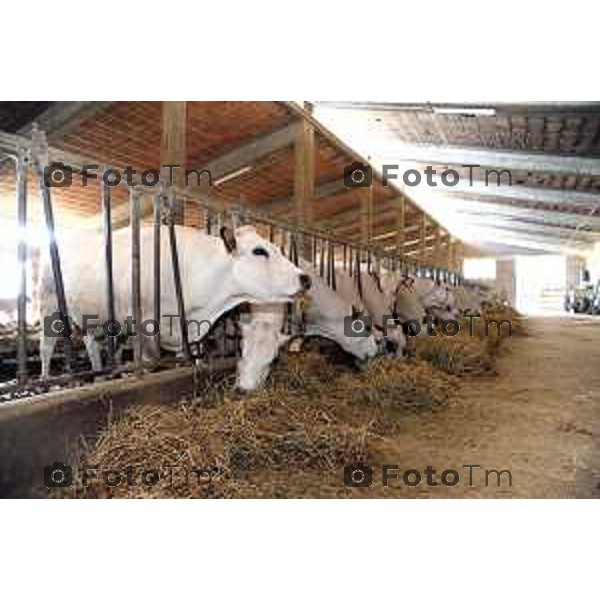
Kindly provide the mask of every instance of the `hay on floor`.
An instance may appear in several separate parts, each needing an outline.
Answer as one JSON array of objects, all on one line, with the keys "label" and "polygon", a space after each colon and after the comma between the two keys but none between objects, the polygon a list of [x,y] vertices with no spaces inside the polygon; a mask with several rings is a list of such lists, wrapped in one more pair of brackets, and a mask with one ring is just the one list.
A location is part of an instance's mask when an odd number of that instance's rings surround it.
[{"label": "hay on floor", "polygon": [[[458,334],[453,336],[444,335],[439,329],[435,337],[422,332],[412,343],[418,357],[431,363],[445,372],[459,376],[490,374],[494,372],[496,359],[501,349],[510,347],[510,341],[514,336],[526,335],[522,319],[517,312],[503,305],[492,312],[490,308],[478,318],[462,318],[458,321],[460,326]],[[510,330],[506,322],[510,321]]]},{"label": "hay on floor", "polygon": [[[129,410],[106,428],[93,448],[84,453],[80,463],[97,466],[96,477],[83,486],[83,473],[77,473],[75,487],[61,492],[72,497],[315,497],[322,487],[344,494],[343,467],[354,460],[376,460],[376,441],[383,436],[397,434],[399,422],[425,411],[443,408],[454,391],[457,382],[429,364],[414,360],[375,359],[362,373],[334,363],[322,356],[310,353],[290,356],[275,367],[265,389],[238,398],[233,391],[216,386],[200,404],[184,403],[169,406],[137,407]],[[103,476],[104,471],[126,471],[135,473],[136,488],[125,484],[125,479],[118,485],[108,485]],[[155,486],[141,485],[141,473],[148,470],[159,471],[161,481]]]},{"label": "hay on floor", "polygon": [[477,336],[472,337],[459,334],[455,337],[446,337],[439,335],[437,337],[419,336],[415,342],[416,355],[420,358],[429,362],[436,367],[447,373],[459,376],[478,375],[493,373],[495,363],[494,354],[489,343]]}]

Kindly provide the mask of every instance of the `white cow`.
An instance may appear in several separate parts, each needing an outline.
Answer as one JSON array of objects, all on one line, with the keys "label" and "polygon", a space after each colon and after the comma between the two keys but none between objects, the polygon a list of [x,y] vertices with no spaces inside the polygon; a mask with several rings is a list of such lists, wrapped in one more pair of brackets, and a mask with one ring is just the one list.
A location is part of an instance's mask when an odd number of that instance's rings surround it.
[{"label": "white cow", "polygon": [[[222,314],[244,302],[255,303],[285,302],[310,287],[310,278],[285,258],[277,247],[262,237],[250,226],[241,227],[234,232],[227,228],[221,228],[221,238],[208,235],[199,229],[177,226],[176,232],[183,292],[191,342],[199,341]],[[94,333],[87,326],[101,325],[108,321],[105,297],[105,276],[102,241],[99,234],[87,232],[70,236],[59,243],[68,314],[85,332],[84,340],[94,371],[100,371],[102,367],[99,349]],[[161,235],[161,348],[176,352],[181,346],[181,336],[167,228]],[[131,235],[129,229],[115,231],[113,239],[115,306],[116,319],[124,329],[126,317],[132,315],[131,300]],[[141,279],[142,321],[153,318],[153,227],[143,227],[141,231]],[[56,312],[55,286],[48,259],[40,268],[40,313],[42,320]],[[43,378],[49,374],[49,365],[56,339],[42,333],[40,349]],[[142,336],[144,359],[152,358],[156,348],[152,337]],[[84,323],[83,315],[97,315],[98,319]],[[139,324],[135,324],[135,331],[139,333]],[[149,326],[146,331],[152,332],[154,328]]]},{"label": "white cow", "polygon": [[406,339],[400,325],[391,319],[384,318],[393,316],[394,295],[385,292],[378,281],[372,274],[361,272],[361,290],[358,289],[356,278],[345,271],[341,269],[336,274],[336,285],[338,293],[348,301],[352,302],[355,312],[362,312],[366,316],[371,317],[375,326],[374,334],[378,342],[385,343],[389,352],[394,353],[399,357],[403,356],[406,348]]},{"label": "white cow", "polygon": [[456,307],[460,314],[472,313],[481,314],[483,304],[488,298],[488,294],[480,286],[468,283],[457,288],[454,293],[456,301]]},{"label": "white cow", "polygon": [[[345,351],[356,358],[361,363],[378,354],[378,345],[374,336],[360,337],[347,337],[344,328],[344,318],[352,316],[353,304],[359,303],[359,298],[350,292],[350,299],[345,298],[339,293],[331,289],[315,271],[310,263],[300,259],[300,268],[311,277],[312,285],[310,290],[307,294],[303,312],[304,320],[303,337],[318,336],[334,341]],[[280,304],[252,305],[251,312],[241,321],[242,337],[242,356],[238,364],[238,387],[245,391],[254,390],[262,384],[268,375],[270,366],[282,347],[289,341],[291,336],[282,331],[285,318],[285,306]]]},{"label": "white cow", "polygon": [[427,278],[417,278],[414,284],[417,294],[426,311],[439,321],[455,319],[460,315],[455,306],[455,298],[447,285],[439,281],[434,281]]},{"label": "white cow", "polygon": [[426,314],[426,310],[422,300],[414,285],[414,278],[406,275],[401,275],[396,278],[396,283],[392,293],[392,304],[393,312],[403,325],[409,322],[422,323]]}]

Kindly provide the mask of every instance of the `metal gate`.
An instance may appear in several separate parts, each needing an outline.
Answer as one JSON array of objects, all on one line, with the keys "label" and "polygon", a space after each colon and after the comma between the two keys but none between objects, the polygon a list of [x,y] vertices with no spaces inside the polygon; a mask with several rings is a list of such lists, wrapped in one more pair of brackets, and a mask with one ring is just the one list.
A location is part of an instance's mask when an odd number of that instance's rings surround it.
[{"label": "metal gate", "polygon": [[[16,350],[16,382],[0,383],[0,400],[43,392],[53,385],[73,386],[99,375],[113,376],[131,372],[141,376],[146,372],[142,360],[141,337],[133,337],[133,361],[119,365],[115,359],[117,338],[108,335],[106,349],[106,367],[100,374],[77,366],[61,261],[61,252],[55,236],[56,221],[51,188],[45,179],[44,168],[57,160],[66,163],[76,172],[82,172],[85,164],[102,162],[49,147],[44,134],[34,128],[31,138],[0,132],[0,148],[14,164],[16,184],[15,194],[17,209],[19,284],[16,330],[13,337]],[[136,323],[141,323],[141,261],[148,258],[141,256],[140,237],[141,225],[140,204],[143,198],[150,198],[153,204],[153,313],[155,321],[160,322],[161,308],[161,263],[163,259],[171,261],[181,328],[181,361],[168,360],[168,366],[178,362],[215,365],[214,357],[227,359],[228,326],[221,324],[210,353],[200,344],[192,344],[188,337],[186,313],[175,222],[175,207],[178,201],[192,203],[201,209],[203,226],[208,234],[217,235],[222,223],[252,224],[262,236],[279,246],[283,254],[297,264],[300,254],[310,259],[322,278],[335,290],[337,265],[359,280],[363,271],[379,273],[382,269],[438,279],[453,286],[461,283],[461,274],[437,267],[421,265],[397,255],[367,245],[351,243],[322,231],[274,219],[230,202],[225,204],[198,191],[173,187],[128,187],[129,203],[131,306]],[[48,248],[57,303],[56,308],[62,319],[63,374],[41,381],[32,377],[29,363],[31,356],[27,318],[28,241],[25,233],[28,228],[28,211],[31,201],[29,187],[31,176],[38,187],[48,239]],[[113,239],[113,188],[100,182],[98,192],[102,218],[104,270],[106,276],[105,303],[109,321],[115,322],[115,297]],[[169,257],[161,257],[161,236],[166,234],[168,238]],[[232,357],[240,355],[238,343]],[[159,361],[154,367],[163,368],[165,362]],[[160,332],[155,341],[160,349]]]}]

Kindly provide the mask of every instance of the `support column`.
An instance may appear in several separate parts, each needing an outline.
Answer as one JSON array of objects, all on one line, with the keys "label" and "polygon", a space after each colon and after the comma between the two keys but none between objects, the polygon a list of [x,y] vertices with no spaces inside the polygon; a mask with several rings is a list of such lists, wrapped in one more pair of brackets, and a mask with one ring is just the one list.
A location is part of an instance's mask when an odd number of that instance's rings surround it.
[{"label": "support column", "polygon": [[435,234],[435,241],[434,254],[432,262],[437,267],[442,267],[441,260],[441,227],[438,225],[436,225]]},{"label": "support column", "polygon": [[464,248],[463,244],[459,241],[457,241],[456,246],[456,265],[455,270],[462,274],[463,270],[463,266]]},{"label": "support column", "polygon": [[396,216],[396,252],[400,257],[404,257],[405,231],[405,200],[404,196],[400,196],[397,200],[398,204]]},{"label": "support column", "polygon": [[455,270],[455,244],[456,240],[451,236],[449,236],[447,244],[447,258],[446,260],[448,269]]},{"label": "support column", "polygon": [[427,221],[427,215],[424,211],[421,215],[419,246],[419,262],[423,264],[425,263],[426,255],[426,243]]},{"label": "support column", "polygon": [[[162,128],[161,153],[162,179],[168,183],[171,171],[173,185],[181,188],[185,187],[185,172],[187,155],[186,148],[186,122],[187,106],[185,101],[163,101],[162,106]],[[175,224],[184,224],[184,204],[181,199],[177,199],[174,208]],[[168,169],[168,165],[178,165],[179,168]]]},{"label": "support column", "polygon": [[[314,127],[306,120],[300,119],[296,125],[296,130],[294,147],[295,159],[294,185],[295,219],[296,224],[300,226],[304,225],[311,226],[313,219],[313,203],[315,195],[315,136]],[[311,240],[304,239],[302,235],[298,241],[300,255],[306,259],[312,261],[312,254],[313,250]]]},{"label": "support column", "polygon": [[361,217],[360,221],[361,225],[361,243],[366,244],[370,244],[373,234],[373,206],[374,186],[362,189],[361,204]]}]

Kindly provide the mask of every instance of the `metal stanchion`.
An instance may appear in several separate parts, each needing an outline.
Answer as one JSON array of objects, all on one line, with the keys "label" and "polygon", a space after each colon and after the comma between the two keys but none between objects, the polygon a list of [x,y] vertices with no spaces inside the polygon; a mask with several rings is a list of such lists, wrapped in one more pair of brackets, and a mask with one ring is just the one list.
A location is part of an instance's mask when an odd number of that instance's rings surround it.
[{"label": "metal stanchion", "polygon": [[[49,183],[46,179],[46,167],[49,167],[47,156],[47,149],[44,135],[34,128],[33,139],[35,147],[32,152],[33,162],[39,183],[49,241],[49,250],[57,300],[58,309],[63,325],[62,333],[63,333],[65,361],[65,370],[70,373],[73,368],[73,349],[71,335],[71,322],[68,314],[60,256],[55,234],[55,224]],[[55,171],[48,170],[48,175],[50,178]]]},{"label": "metal stanchion", "polygon": [[[110,187],[102,180],[100,184],[101,188],[103,233],[106,286],[105,290],[106,294],[107,311],[108,319],[112,327],[115,327],[115,311],[114,288],[113,261],[112,220],[112,207]],[[107,340],[108,358],[109,366],[113,366],[116,349],[117,336],[109,335]]]},{"label": "metal stanchion", "polygon": [[131,244],[131,291],[132,315],[136,328],[135,335],[133,336],[134,364],[135,371],[138,375],[141,374],[143,368],[142,357],[142,330],[141,325],[142,321],[141,298],[141,261],[140,218],[140,198],[139,194],[135,192],[133,188],[130,188],[130,222]]},{"label": "metal stanchion", "polygon": [[17,179],[17,205],[19,238],[18,243],[18,256],[20,276],[17,312],[18,330],[17,353],[18,368],[17,373],[17,381],[19,385],[25,385],[28,379],[27,362],[27,267],[28,249],[26,233],[27,229],[27,179],[28,159],[26,151],[19,149],[16,163]]}]

